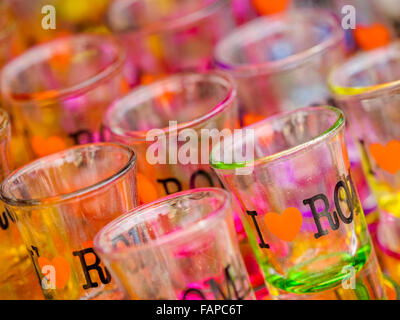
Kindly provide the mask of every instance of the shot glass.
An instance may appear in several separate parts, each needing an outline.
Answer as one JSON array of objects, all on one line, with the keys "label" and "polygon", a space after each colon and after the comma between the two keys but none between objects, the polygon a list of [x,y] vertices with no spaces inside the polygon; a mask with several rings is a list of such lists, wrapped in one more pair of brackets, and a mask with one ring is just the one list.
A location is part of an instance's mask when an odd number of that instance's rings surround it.
[{"label": "shot glass", "polygon": [[[222,186],[218,178],[211,169],[209,165],[209,154],[213,143],[234,132],[239,126],[236,92],[232,79],[228,76],[219,72],[208,72],[203,74],[189,73],[174,75],[145,86],[141,86],[113,104],[107,112],[104,119],[104,135],[106,140],[119,142],[132,146],[137,151],[138,159],[138,192],[140,203],[148,203],[166,195],[185,190],[202,187]],[[252,284],[256,287],[263,283],[262,278],[242,225],[238,216],[234,215],[236,228],[240,243],[240,247],[251,277]]]},{"label": "shot glass", "polygon": [[234,28],[235,22],[230,0],[165,0],[161,2],[149,0],[116,0],[110,4],[108,16],[108,25],[111,30],[120,37],[127,50],[133,71],[131,75],[131,86],[138,83],[145,84],[168,74],[186,71],[202,71],[210,69],[213,55],[213,49],[218,40]]},{"label": "shot glass", "polygon": [[329,84],[335,95],[335,99],[348,116],[350,120],[350,128],[354,138],[358,143],[358,147],[363,160],[363,168],[369,184],[377,200],[380,212],[379,223],[377,233],[377,238],[384,248],[400,255],[400,168],[398,158],[400,146],[399,116],[400,60],[400,42],[395,42],[389,46],[354,56],[336,68],[329,77]]},{"label": "shot glass", "polygon": [[5,202],[7,211],[15,221],[25,244],[30,254],[45,297],[47,299],[115,299],[124,297],[115,287],[110,274],[94,251],[93,246],[93,239],[96,233],[109,222],[137,205],[135,168],[136,155],[131,148],[117,144],[104,143],[77,146],[39,159],[15,171],[5,179],[1,186],[0,199]]},{"label": "shot glass", "polygon": [[236,90],[232,80],[228,75],[218,72],[211,71],[203,74],[195,73],[186,73],[173,75],[149,85],[139,87],[113,103],[107,111],[104,118],[104,136],[107,141],[113,141],[132,146],[137,151],[138,175],[138,195],[141,203],[151,202],[163,196],[177,192],[198,187],[221,186],[218,179],[209,166],[209,154],[213,143],[225,135],[229,135],[239,126],[236,96]]},{"label": "shot glass", "polygon": [[[218,145],[211,152],[211,164],[225,185],[237,198],[243,210],[241,217],[249,239],[263,272],[271,296],[276,299],[385,299],[382,275],[370,237],[361,205],[352,179],[348,157],[344,139],[344,116],[340,110],[332,107],[309,107],[273,116],[247,127],[254,132],[239,139],[234,139],[222,149]],[[233,150],[237,154],[248,148],[254,151],[241,162],[226,161],[224,154]],[[237,175],[238,170],[245,171],[249,174]]]},{"label": "shot glass", "polygon": [[126,92],[127,84],[121,71],[124,60],[124,51],[112,37],[86,34],[60,39],[32,48],[12,61],[4,67],[1,78],[1,92],[5,108],[12,114],[13,134],[12,146],[14,158],[17,165],[21,165],[30,160],[62,150],[74,145],[100,141],[102,117],[107,107],[112,101]]},{"label": "shot glass", "polygon": [[101,230],[94,239],[95,249],[101,257],[120,286],[130,299],[213,300],[254,299],[247,273],[238,248],[233,220],[229,193],[220,188],[204,188],[191,190],[171,195],[140,207],[116,219]]},{"label": "shot glass", "polygon": [[[242,125],[248,125],[270,115],[314,104],[333,104],[332,96],[326,84],[326,78],[331,68],[345,59],[346,46],[345,32],[337,18],[331,12],[335,11],[339,13],[345,4],[323,2],[323,3],[293,1],[293,11],[271,17],[263,17],[251,22],[235,31],[216,46],[215,55],[219,67],[229,72],[234,76],[238,86],[241,120]],[[368,223],[376,220],[376,204],[369,189],[361,167],[361,162],[355,143],[347,137],[347,144],[353,176],[365,213],[368,217]],[[307,6],[328,6],[324,9],[305,8]]]},{"label": "shot glass", "polygon": [[[4,208],[3,203],[0,202],[0,262],[0,300],[32,300],[43,299],[43,295],[40,287],[36,279],[36,275],[26,248],[15,224],[15,220],[8,211]],[[0,109],[0,179],[2,180],[8,175],[12,168],[12,164],[9,158],[10,125],[8,115],[5,111]]]},{"label": "shot glass", "polygon": [[267,17],[261,17],[247,23],[236,29],[217,44],[214,55],[217,67],[230,73],[237,83],[240,103],[241,119],[244,126],[276,113],[314,104],[322,104],[328,102],[330,95],[329,90],[325,84],[325,79],[331,67],[343,60],[345,55],[344,32],[335,16],[331,12],[320,9],[301,9]]}]

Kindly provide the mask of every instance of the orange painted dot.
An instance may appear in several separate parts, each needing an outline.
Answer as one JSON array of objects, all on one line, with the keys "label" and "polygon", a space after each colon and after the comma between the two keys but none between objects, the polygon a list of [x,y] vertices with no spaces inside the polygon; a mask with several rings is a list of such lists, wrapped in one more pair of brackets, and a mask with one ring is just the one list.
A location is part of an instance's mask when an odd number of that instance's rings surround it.
[{"label": "orange painted dot", "polygon": [[60,69],[64,68],[69,65],[70,65],[70,62],[73,57],[71,54],[71,52],[68,52],[69,50],[67,52],[63,52],[61,51],[57,53],[51,57],[51,62],[54,68]]},{"label": "orange painted dot", "polygon": [[254,114],[245,114],[243,118],[243,122],[244,126],[248,126],[259,121],[263,120],[265,117],[265,116]]},{"label": "orange painted dot", "polygon": [[149,84],[154,82],[165,77],[167,75],[163,74],[156,75],[148,74],[143,74],[140,78],[140,83],[143,85]]},{"label": "orange painted dot", "polygon": [[391,40],[391,36],[389,31],[387,27],[380,23],[375,23],[368,26],[358,25],[354,31],[354,37],[357,44],[362,50],[372,50],[389,44]]},{"label": "orange painted dot", "polygon": [[159,198],[157,190],[153,183],[145,176],[141,173],[137,173],[137,188],[139,200],[140,204],[151,202]]},{"label": "orange painted dot", "polygon": [[37,93],[34,93],[30,96],[32,96],[32,99],[43,100],[49,100],[57,96],[60,93],[56,90],[50,90],[41,92]]},{"label": "orange painted dot", "polygon": [[175,95],[175,93],[173,92],[169,92],[167,91],[162,94],[157,98],[160,103],[165,106],[170,107],[171,104]]},{"label": "orange painted dot", "polygon": [[67,147],[65,142],[61,137],[57,136],[51,136],[47,138],[43,138],[39,136],[35,136],[31,139],[31,143],[33,150],[37,156],[41,157],[50,154],[63,150]]},{"label": "orange painted dot", "polygon": [[269,15],[279,13],[284,11],[288,9],[291,1],[289,0],[252,0],[252,3],[256,11],[261,15]]},{"label": "orange painted dot", "polygon": [[87,240],[89,241],[84,241],[82,244],[83,248],[93,248],[94,246],[93,241],[91,240]]},{"label": "orange painted dot", "polygon": [[129,92],[130,89],[128,81],[126,79],[122,79],[120,83],[120,87],[122,92],[125,93]]}]

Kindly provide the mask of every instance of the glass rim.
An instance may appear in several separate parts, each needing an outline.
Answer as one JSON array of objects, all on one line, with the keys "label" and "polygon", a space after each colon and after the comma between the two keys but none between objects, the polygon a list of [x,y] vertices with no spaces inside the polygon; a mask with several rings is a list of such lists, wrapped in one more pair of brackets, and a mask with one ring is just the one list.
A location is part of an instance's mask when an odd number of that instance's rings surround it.
[{"label": "glass rim", "polygon": [[[174,134],[184,129],[196,127],[226,110],[235,101],[237,94],[237,90],[232,77],[228,74],[224,72],[212,70],[204,73],[188,72],[175,74],[154,82],[150,84],[137,87],[121,98],[112,103],[106,112],[103,118],[103,126],[107,129],[114,135],[121,138],[128,138],[137,141],[145,141],[149,131],[155,129],[162,130],[165,135]],[[191,120],[178,123],[172,130],[170,127],[154,128],[146,130],[129,130],[123,129],[118,125],[112,125],[112,120],[115,114],[122,111],[138,108],[143,102],[158,96],[167,88],[166,84],[180,80],[189,78],[194,79],[193,83],[203,79],[211,83],[223,85],[227,90],[224,98],[212,107],[204,114]]]},{"label": "glass rim", "polygon": [[400,60],[400,40],[396,40],[387,46],[378,48],[373,50],[359,53],[349,58],[331,70],[327,78],[327,83],[329,88],[337,97],[346,98],[351,98],[374,94],[384,91],[390,91],[400,86],[400,79],[379,84],[368,86],[353,87],[349,86],[343,86],[337,85],[335,81],[339,74],[343,74],[343,72],[351,75],[356,72],[363,71],[362,67],[373,66],[375,63],[383,61],[383,57],[386,61],[389,57],[397,55]]},{"label": "glass rim", "polygon": [[[109,14],[107,17],[107,24],[110,28],[112,30],[118,34],[124,35],[125,34],[155,34],[161,31],[165,31],[169,32],[190,25],[207,17],[214,13],[214,12],[226,6],[230,3],[230,0],[213,0],[213,2],[206,5],[180,17],[178,17],[172,20],[152,23],[136,30],[132,30],[132,28],[128,28],[125,30],[118,30],[118,28],[112,27],[111,17]],[[133,2],[137,2],[140,0],[125,0],[128,4],[129,7]],[[112,7],[115,3],[111,5]]]},{"label": "glass rim", "polygon": [[266,118],[242,129],[246,129],[259,128],[272,123],[279,119],[283,119],[299,113],[307,113],[315,111],[330,111],[336,114],[337,118],[333,124],[327,129],[318,135],[312,138],[307,141],[286,149],[266,156],[262,156],[249,161],[228,164],[221,162],[213,162],[213,156],[216,149],[221,147],[221,141],[210,151],[210,166],[217,170],[233,170],[252,167],[282,160],[289,156],[291,156],[306,149],[319,144],[338,132],[342,128],[344,127],[345,119],[343,112],[339,109],[331,106],[323,106],[307,107],[293,110],[288,112],[280,113],[274,115]]},{"label": "glass rim", "polygon": [[[65,202],[81,196],[86,196],[117,181],[125,175],[136,163],[136,153],[133,148],[119,143],[109,142],[102,142],[98,143],[94,143],[79,145],[42,157],[30,162],[10,173],[3,181],[0,186],[0,198],[5,204],[16,207],[28,207],[45,206],[57,204]],[[128,151],[130,155],[125,165],[121,167],[118,171],[114,173],[110,176],[90,185],[71,192],[53,196],[31,199],[21,199],[7,195],[6,194],[10,192],[6,190],[9,183],[20,176],[35,169],[43,163],[54,161],[65,158],[68,154],[72,154],[78,150],[89,150],[98,147],[96,148],[111,147],[121,150]]]},{"label": "glass rim", "polygon": [[[212,187],[202,188],[191,189],[175,193],[158,199],[154,201],[137,207],[122,215],[105,225],[96,235],[93,242],[96,251],[106,256],[115,258],[129,253],[142,251],[158,247],[169,244],[175,240],[185,238],[185,236],[192,234],[206,227],[209,227],[227,215],[231,199],[231,195],[224,189]],[[222,195],[222,199],[216,208],[212,210],[204,217],[197,221],[191,223],[184,229],[165,234],[158,238],[149,242],[135,246],[131,246],[117,249],[110,246],[106,248],[103,245],[104,241],[109,244],[110,240],[104,238],[111,232],[121,224],[129,220],[144,222],[150,220],[160,213],[148,214],[147,210],[152,208],[156,209],[164,205],[171,203],[178,199],[186,196],[199,194],[207,192],[216,195]]]},{"label": "glass rim", "polygon": [[[1,93],[14,101],[49,101],[69,96],[75,94],[82,94],[91,90],[101,83],[107,80],[118,73],[122,69],[126,56],[124,49],[118,40],[111,35],[88,33],[82,33],[58,38],[51,41],[36,45],[13,59],[3,67],[1,78]],[[46,61],[53,55],[52,51],[56,48],[60,47],[63,43],[75,43],[84,40],[90,41],[101,44],[107,43],[114,47],[115,51],[115,58],[104,68],[100,70],[94,75],[87,79],[75,84],[58,88],[53,90],[49,89],[41,90],[33,92],[14,94],[10,87],[8,78],[17,76],[22,71],[30,67],[38,61]],[[38,59],[37,56],[44,56],[44,59]],[[19,95],[24,97],[18,97]]]},{"label": "glass rim", "polygon": [[[318,8],[304,8],[299,11],[292,11],[276,14],[272,16],[262,16],[250,21],[234,30],[227,36],[218,42],[215,48],[214,55],[215,62],[218,68],[233,73],[239,77],[251,76],[255,74],[272,74],[295,68],[304,64],[311,59],[329,50],[333,47],[341,44],[346,37],[335,14],[327,10]],[[328,22],[331,28],[331,35],[326,39],[307,49],[279,60],[251,63],[238,64],[226,62],[226,60],[220,58],[221,56],[218,51],[223,51],[222,49],[235,37],[248,33],[250,29],[258,28],[262,25],[270,24],[271,22],[278,21],[291,16],[303,16],[306,14],[310,16],[314,19],[317,19]]]}]

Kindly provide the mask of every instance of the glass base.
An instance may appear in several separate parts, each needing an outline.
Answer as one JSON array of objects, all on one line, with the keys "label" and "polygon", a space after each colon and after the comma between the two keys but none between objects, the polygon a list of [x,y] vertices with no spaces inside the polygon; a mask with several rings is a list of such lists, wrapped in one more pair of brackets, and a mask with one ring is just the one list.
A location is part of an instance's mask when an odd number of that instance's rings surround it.
[{"label": "glass base", "polygon": [[269,289],[272,299],[279,300],[386,300],[387,298],[385,290],[383,277],[374,251],[372,251],[368,260],[361,270],[353,276],[349,271],[349,277],[342,280],[341,285],[331,289],[315,293],[307,294],[299,294],[286,292],[280,289],[270,286]]}]

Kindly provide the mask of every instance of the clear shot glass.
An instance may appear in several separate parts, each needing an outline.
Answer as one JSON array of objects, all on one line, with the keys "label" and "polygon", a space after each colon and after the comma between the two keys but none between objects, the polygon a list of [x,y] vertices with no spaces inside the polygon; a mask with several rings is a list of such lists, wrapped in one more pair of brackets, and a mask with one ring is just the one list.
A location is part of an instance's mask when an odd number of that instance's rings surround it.
[{"label": "clear shot glass", "polygon": [[45,297],[47,299],[118,299],[123,297],[115,287],[110,274],[93,250],[93,239],[96,233],[109,222],[137,205],[136,182],[136,155],[131,148],[117,144],[105,143],[97,143],[74,147],[39,159],[11,173],[1,185],[0,198],[6,205],[7,211],[15,221],[25,244],[30,254]]},{"label": "clear shot glass", "polygon": [[[0,262],[0,300],[32,300],[43,299],[43,295],[35,274],[30,257],[15,224],[15,220],[8,210],[4,206],[0,201]],[[9,174],[12,168],[9,153],[9,146],[11,130],[10,126],[9,117],[5,111],[0,109],[0,176],[1,182]]]},{"label": "clear shot glass", "polygon": [[186,191],[171,195],[140,207],[111,222],[98,233],[94,241],[96,250],[106,264],[114,278],[118,280],[119,285],[130,299],[208,300],[223,300],[254,299],[249,280],[237,243],[232,214],[231,198],[227,191],[217,188],[204,188]]},{"label": "clear shot glass", "polygon": [[[232,80],[229,76],[219,72],[201,73],[184,73],[168,77],[146,86],[141,86],[114,103],[107,112],[104,119],[104,135],[106,140],[120,142],[134,147],[138,155],[138,195],[141,203],[148,203],[166,195],[185,190],[202,187],[222,187],[218,178],[209,166],[209,154],[213,144],[223,137],[233,133],[239,126],[238,112],[235,87]],[[236,228],[240,242],[240,246],[254,286],[262,285],[262,277],[248,243],[247,237],[239,218],[235,214]]]},{"label": "clear shot glass", "polygon": [[110,4],[108,16],[108,26],[122,41],[127,49],[129,60],[132,65],[131,84],[140,83],[145,84],[168,74],[186,71],[202,71],[210,69],[212,65],[213,51],[215,44],[230,31],[234,28],[235,22],[230,0],[166,0],[161,3],[153,0],[116,0]]},{"label": "clear shot glass", "polygon": [[111,105],[104,118],[104,136],[106,140],[119,142],[131,146],[136,150],[138,159],[138,192],[141,203],[150,202],[162,196],[189,189],[199,187],[221,186],[219,180],[209,166],[209,154],[213,143],[212,138],[214,133],[215,139],[220,138],[219,134],[229,134],[239,127],[236,91],[232,80],[229,76],[222,73],[212,71],[203,74],[195,73],[186,73],[170,76],[149,85],[138,87]]},{"label": "clear shot glass", "polygon": [[[240,28],[218,44],[215,55],[220,67],[233,74],[238,84],[239,99],[241,106],[241,120],[243,125],[248,125],[265,117],[276,113],[310,105],[333,104],[332,96],[326,84],[326,79],[332,67],[344,61],[346,49],[349,45],[348,38],[354,30],[350,29],[345,32],[339,20],[334,16],[333,11],[341,15],[341,10],[346,4],[335,1],[322,3],[310,2],[292,1],[293,11],[282,14],[278,16],[260,18]],[[377,215],[376,204],[368,186],[361,167],[361,161],[355,143],[347,137],[347,145],[353,176],[368,222],[373,222]],[[322,6],[327,6],[326,9],[304,8],[305,5]]]},{"label": "clear shot glass", "polygon": [[100,141],[101,135],[101,129],[102,117],[107,107],[112,101],[126,92],[127,83],[121,71],[124,61],[124,51],[112,37],[86,34],[62,38],[33,48],[19,56],[4,67],[1,77],[1,92],[5,108],[12,114],[13,133],[12,146],[14,158],[17,165],[21,165],[32,159],[60,151],[74,145]]},{"label": "clear shot glass", "polygon": [[[279,299],[385,299],[382,275],[370,237],[362,208],[351,176],[350,165],[344,140],[344,116],[340,110],[332,107],[309,107],[273,116],[246,128],[254,132],[239,139],[232,139],[221,151],[222,144],[213,149],[211,155],[211,164],[228,190],[234,194],[243,209],[241,218],[256,256],[263,271],[272,298]],[[248,148],[252,149],[252,158],[247,156],[243,162],[227,161],[221,156],[233,149],[236,154]]]},{"label": "clear shot glass", "polygon": [[280,14],[258,18],[239,27],[219,42],[216,47],[214,54],[217,67],[230,73],[237,81],[242,124],[248,125],[267,116],[280,112],[315,104],[327,103],[331,95],[325,83],[325,79],[331,67],[343,60],[345,55],[344,32],[337,18],[328,11],[316,9],[301,9]]},{"label": "clear shot glass", "polygon": [[363,168],[369,184],[377,200],[380,213],[377,237],[380,244],[387,250],[400,254],[400,168],[398,159],[400,155],[399,106],[400,98],[399,94],[400,82],[400,42],[395,42],[389,46],[354,56],[336,68],[329,77],[330,86],[335,95],[335,99],[348,116],[350,120],[350,128],[354,138],[357,142],[362,159]]}]

